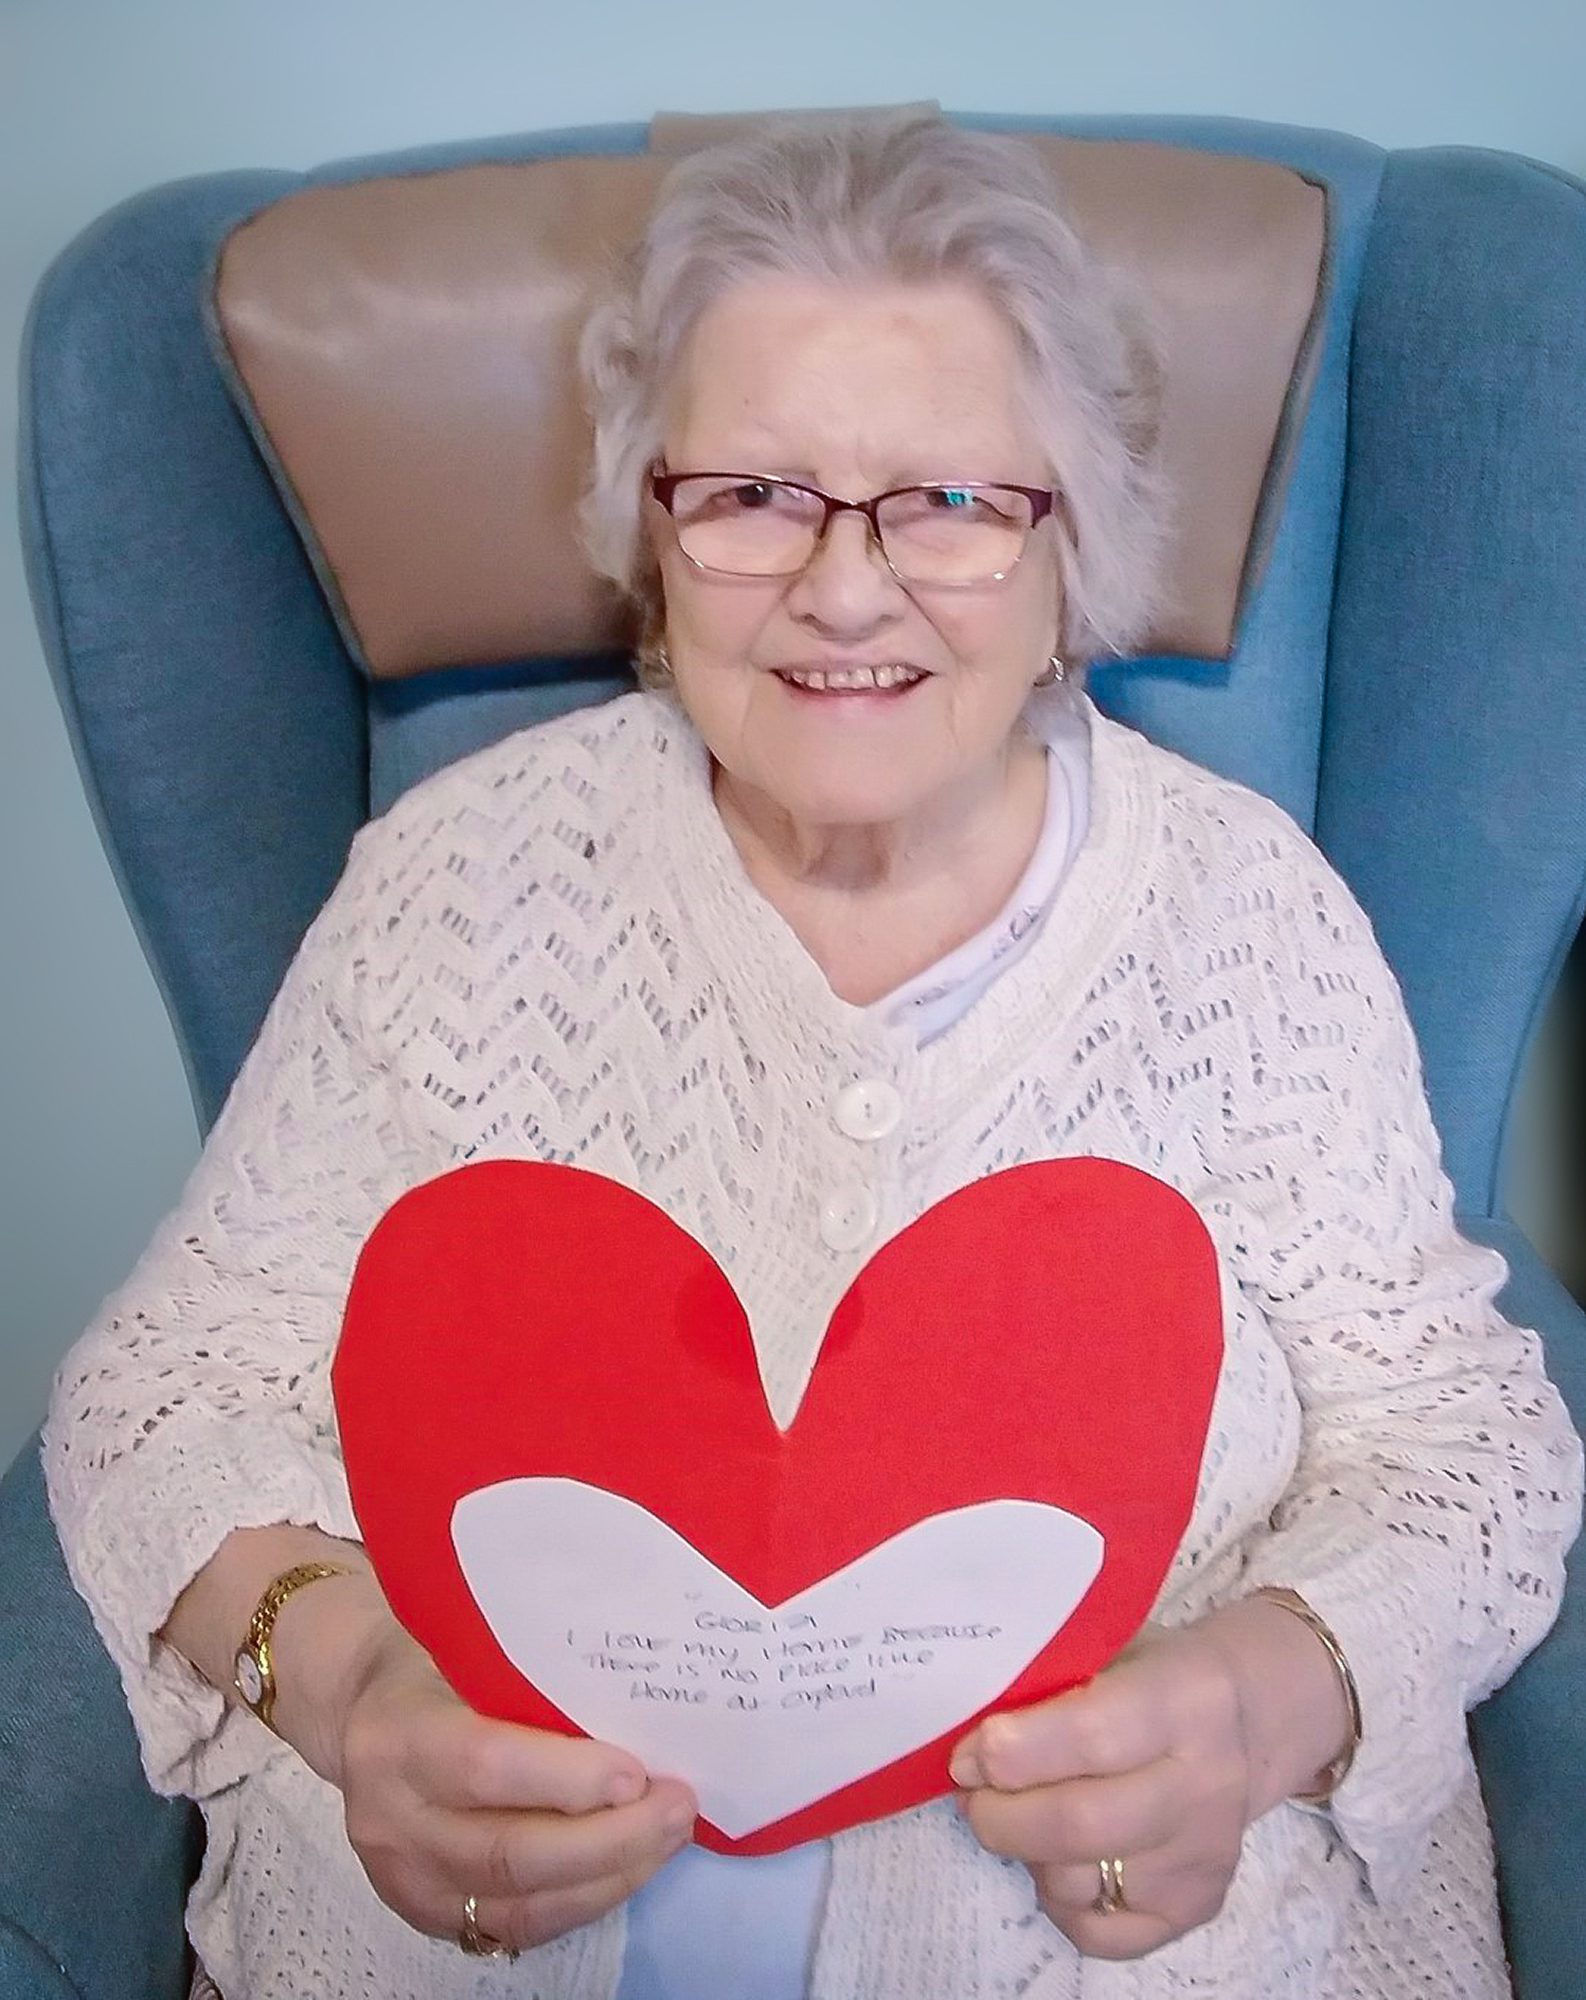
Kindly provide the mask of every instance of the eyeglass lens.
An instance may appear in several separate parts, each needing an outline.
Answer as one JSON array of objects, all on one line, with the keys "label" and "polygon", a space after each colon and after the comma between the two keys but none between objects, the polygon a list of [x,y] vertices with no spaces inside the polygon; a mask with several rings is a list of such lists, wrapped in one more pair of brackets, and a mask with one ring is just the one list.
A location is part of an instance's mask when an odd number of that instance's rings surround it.
[{"label": "eyeglass lens", "polygon": [[[1030,530],[1032,509],[1026,497],[1011,489],[982,491],[946,486],[913,488],[887,497],[876,511],[886,559],[899,575],[915,581],[964,582],[987,580],[1004,574],[1021,556]],[[775,482],[701,477],[680,479],[673,491],[672,512],[680,547],[689,558],[705,568],[730,574],[770,576],[797,573],[812,558],[820,536],[825,510],[817,496]]]}]

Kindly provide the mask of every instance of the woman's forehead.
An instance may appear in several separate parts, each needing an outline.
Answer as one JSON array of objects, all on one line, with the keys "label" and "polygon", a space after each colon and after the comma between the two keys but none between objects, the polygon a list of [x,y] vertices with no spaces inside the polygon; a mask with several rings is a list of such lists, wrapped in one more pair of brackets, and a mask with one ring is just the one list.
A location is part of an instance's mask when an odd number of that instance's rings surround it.
[{"label": "woman's forehead", "polygon": [[813,476],[819,468],[798,458],[852,450],[863,440],[888,458],[887,478],[931,477],[942,468],[943,454],[1015,448],[1025,432],[1019,400],[1022,377],[1015,339],[1003,316],[980,293],[962,284],[840,286],[826,282],[776,277],[744,281],[703,313],[683,354],[667,399],[668,451],[712,447],[740,452],[739,461],[790,476]]}]

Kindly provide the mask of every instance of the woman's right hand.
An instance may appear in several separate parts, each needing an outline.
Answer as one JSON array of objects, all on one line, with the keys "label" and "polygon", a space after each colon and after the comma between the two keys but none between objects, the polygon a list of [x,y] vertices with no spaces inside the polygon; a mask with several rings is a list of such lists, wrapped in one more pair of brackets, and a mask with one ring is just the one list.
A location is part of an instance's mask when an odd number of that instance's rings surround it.
[{"label": "woman's right hand", "polygon": [[315,1705],[305,1758],[343,1791],[348,1838],[379,1897],[417,1930],[454,1940],[462,1929],[465,1898],[476,1897],[478,1928],[508,1946],[527,1949],[593,1920],[629,1898],[690,1837],[697,1805],[687,1786],[672,1778],[651,1780],[638,1760],[614,1746],[481,1717],[453,1692],[427,1654],[395,1619],[383,1602],[328,1703]]}]

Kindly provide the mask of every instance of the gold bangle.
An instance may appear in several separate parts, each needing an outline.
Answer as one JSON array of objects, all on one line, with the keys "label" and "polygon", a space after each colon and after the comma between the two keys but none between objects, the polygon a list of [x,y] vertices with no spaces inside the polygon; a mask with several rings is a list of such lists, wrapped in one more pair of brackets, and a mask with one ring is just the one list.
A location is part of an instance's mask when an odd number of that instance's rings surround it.
[{"label": "gold bangle", "polygon": [[1262,1586],[1252,1593],[1287,1610],[1308,1628],[1325,1648],[1334,1666],[1346,1700],[1351,1736],[1349,1743],[1325,1770],[1322,1784],[1314,1791],[1290,1794],[1295,1803],[1320,1806],[1329,1803],[1351,1768],[1363,1737],[1363,1721],[1358,1689],[1346,1655],[1330,1628],[1298,1593],[1282,1586]]}]

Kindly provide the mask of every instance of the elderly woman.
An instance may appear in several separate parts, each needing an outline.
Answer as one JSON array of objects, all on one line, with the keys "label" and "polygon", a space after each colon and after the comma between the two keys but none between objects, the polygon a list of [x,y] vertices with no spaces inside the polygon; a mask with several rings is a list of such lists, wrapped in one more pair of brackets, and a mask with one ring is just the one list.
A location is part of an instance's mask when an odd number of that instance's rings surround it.
[{"label": "elderly woman", "polygon": [[[357,839],[343,880],[307,937],[176,1213],[61,1369],[48,1428],[48,1480],[70,1564],[122,1672],[153,1784],[200,1800],[209,1836],[189,1929],[226,2000],[532,1994],[540,2000],[1152,1996],[1496,1996],[1506,1991],[1489,1846],[1463,1720],[1548,1628],[1579,1506],[1579,1447],[1527,1334],[1493,1310],[1502,1264],[1456,1234],[1405,1011],[1364,918],[1337,877],[1279,809],[1103,719],[1081,693],[1083,663],[1142,632],[1159,540],[1149,352],[1021,145],[916,116],[778,127],[683,163],[583,340],[596,440],[588,542],[645,612],[644,690],[516,735],[419,785]],[[355,1255],[405,1188],[486,1155],[570,1160],[648,1194],[711,1250],[746,1303],[771,1408],[789,1420],[833,1304],[877,1245],[976,1176],[1065,1153],[1130,1161],[1180,1189],[1212,1232],[1225,1278],[1226,1352],[1192,1521],[1145,1633],[1087,1687],[981,1724],[955,1753],[956,1797],[763,1861],[694,1849],[688,1788],[615,1746],[524,1729],[470,1712],[391,1613],[356,1538],[329,1396],[329,1366]]]}]

